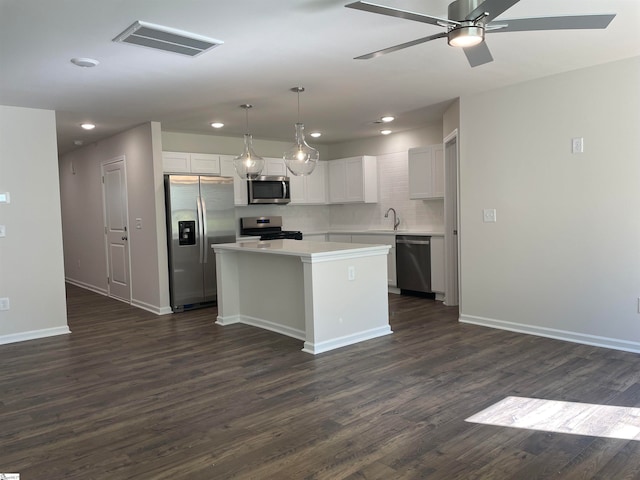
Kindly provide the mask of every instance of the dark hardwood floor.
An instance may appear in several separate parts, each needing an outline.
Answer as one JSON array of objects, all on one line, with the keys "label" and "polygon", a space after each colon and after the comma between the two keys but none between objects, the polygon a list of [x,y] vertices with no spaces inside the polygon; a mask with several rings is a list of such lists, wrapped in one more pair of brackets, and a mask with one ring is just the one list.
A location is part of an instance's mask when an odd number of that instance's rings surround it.
[{"label": "dark hardwood floor", "polygon": [[509,395],[640,407],[640,355],[586,346],[457,323],[457,310],[427,299],[390,295],[391,335],[315,356],[301,352],[301,341],[240,324],[224,327],[214,325],[215,308],[160,317],[73,286],[68,286],[68,316],[73,334],[0,346],[0,472],[20,472],[22,479],[350,479],[640,479],[640,442],[523,430],[467,423],[463,420]]}]

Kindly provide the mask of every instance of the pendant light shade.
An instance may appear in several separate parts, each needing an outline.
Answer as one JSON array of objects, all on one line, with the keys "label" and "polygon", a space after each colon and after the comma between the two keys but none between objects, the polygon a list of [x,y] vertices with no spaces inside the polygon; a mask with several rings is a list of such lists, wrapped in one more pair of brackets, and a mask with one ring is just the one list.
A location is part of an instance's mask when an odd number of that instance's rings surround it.
[{"label": "pendant light shade", "polygon": [[312,173],[319,159],[319,152],[307,144],[304,138],[304,124],[300,123],[295,123],[295,143],[283,156],[287,167],[292,174],[298,176],[304,176]]},{"label": "pendant light shade", "polygon": [[304,137],[304,124],[299,121],[300,113],[299,93],[304,91],[304,87],[295,87],[290,89],[298,94],[298,121],[295,125],[295,144],[283,154],[283,158],[288,169],[294,176],[305,176],[312,173],[319,159],[319,152],[315,149],[307,144]]},{"label": "pendant light shade", "polygon": [[235,169],[240,178],[245,179],[255,179],[261,174],[265,163],[264,159],[256,154],[253,149],[252,142],[252,135],[248,133],[248,110],[253,107],[250,104],[240,105],[246,111],[246,122],[247,132],[244,136],[244,149],[241,155],[235,157],[233,161]]}]

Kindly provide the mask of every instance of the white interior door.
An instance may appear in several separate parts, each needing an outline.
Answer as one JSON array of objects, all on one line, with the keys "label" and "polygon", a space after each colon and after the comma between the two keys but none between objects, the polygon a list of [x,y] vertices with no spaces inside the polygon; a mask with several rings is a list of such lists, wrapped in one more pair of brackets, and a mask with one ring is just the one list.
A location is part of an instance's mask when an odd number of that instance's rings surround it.
[{"label": "white interior door", "polygon": [[457,130],[444,139],[445,187],[445,198],[444,202],[445,218],[445,305],[454,306],[459,304],[459,234],[458,207],[458,153]]},{"label": "white interior door", "polygon": [[131,299],[129,241],[127,189],[124,157],[120,157],[102,163],[104,217],[105,223],[105,238],[107,254],[108,284],[108,295],[130,303]]}]

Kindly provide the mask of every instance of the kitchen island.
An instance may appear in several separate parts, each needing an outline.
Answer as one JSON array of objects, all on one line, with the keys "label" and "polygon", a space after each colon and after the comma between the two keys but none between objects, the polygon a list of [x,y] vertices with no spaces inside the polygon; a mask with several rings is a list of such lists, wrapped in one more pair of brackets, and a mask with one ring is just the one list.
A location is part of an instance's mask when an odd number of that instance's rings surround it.
[{"label": "kitchen island", "polygon": [[224,325],[242,323],[263,328],[304,341],[303,351],[316,354],[392,333],[389,325],[387,287],[387,257],[390,247],[385,245],[301,241],[285,239],[211,245],[216,254],[218,303],[217,324]]}]

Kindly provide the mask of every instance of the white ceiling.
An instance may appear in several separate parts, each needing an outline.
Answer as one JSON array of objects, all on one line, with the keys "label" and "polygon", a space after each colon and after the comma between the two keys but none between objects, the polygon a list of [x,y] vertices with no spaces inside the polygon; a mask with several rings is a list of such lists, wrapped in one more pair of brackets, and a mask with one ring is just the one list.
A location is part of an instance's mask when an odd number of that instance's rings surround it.
[{"label": "white ceiling", "polygon": [[[73,140],[94,141],[145,121],[160,121],[164,130],[236,136],[245,132],[245,115],[239,104],[252,103],[250,130],[256,138],[291,140],[298,106],[290,87],[303,86],[307,89],[301,96],[301,116],[307,131],[322,130],[322,138],[308,143],[331,143],[376,135],[381,126],[374,123],[382,114],[396,115],[393,130],[407,130],[440,118],[444,109],[456,97],[574,69],[640,55],[640,0],[522,0],[499,18],[606,13],[618,14],[606,30],[501,33],[486,36],[495,62],[471,69],[464,55],[440,39],[370,60],[352,60],[355,56],[443,31],[436,26],[344,8],[352,0],[0,0],[0,104],[49,109],[57,111],[59,151],[74,149]],[[224,45],[193,58],[110,41],[137,19],[225,41]],[[381,4],[442,17],[447,15],[448,0],[373,0]],[[72,57],[92,57],[101,63],[93,69],[80,68],[69,63]],[[77,125],[85,120],[98,124],[92,133],[81,131]],[[213,121],[225,122],[225,128],[216,132],[208,125]]]}]

